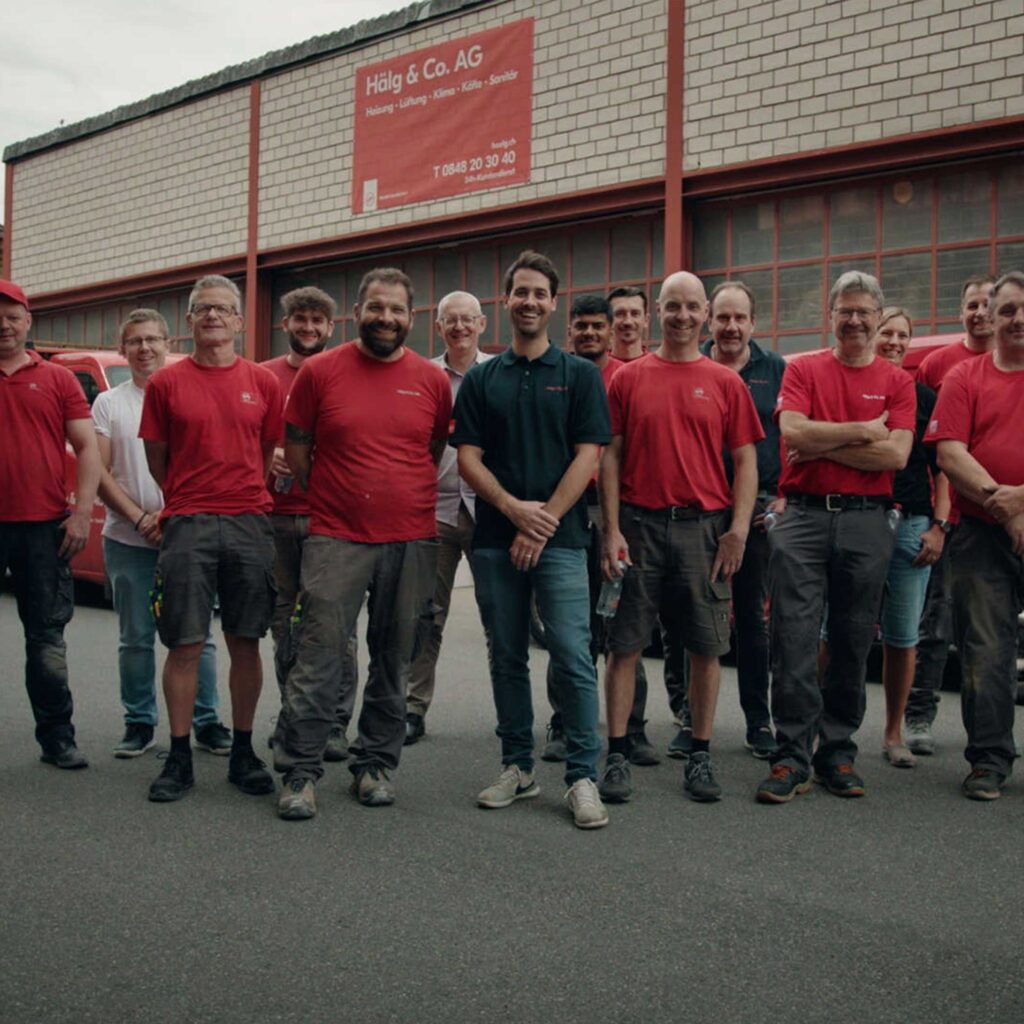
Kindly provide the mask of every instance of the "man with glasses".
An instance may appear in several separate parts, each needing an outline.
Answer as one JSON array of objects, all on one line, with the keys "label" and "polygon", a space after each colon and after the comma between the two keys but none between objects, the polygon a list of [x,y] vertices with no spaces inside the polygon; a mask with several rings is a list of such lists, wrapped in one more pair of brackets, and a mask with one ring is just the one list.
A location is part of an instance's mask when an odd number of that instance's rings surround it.
[{"label": "man with glasses", "polygon": [[[913,378],[874,354],[872,343],[884,301],[877,279],[857,270],[840,275],[828,297],[835,348],[802,356],[787,365],[776,410],[786,455],[779,484],[787,500],[786,509],[770,532],[771,647],[774,661],[772,708],[778,746],[772,757],[772,771],[755,793],[758,802],[782,803],[809,789],[812,766],[815,780],[839,797],[863,797],[866,787],[854,768],[857,746],[853,739],[865,711],[865,664],[874,637],[899,518],[890,507],[894,472],[905,465],[912,445],[916,406]],[[821,685],[817,672],[818,642],[826,603],[828,610],[829,662]]]},{"label": "man with glasses", "polygon": [[[113,751],[115,758],[135,758],[152,748],[157,717],[154,644],[156,631],[150,605],[161,536],[160,513],[164,504],[162,493],[148,470],[144,445],[138,436],[145,391],[153,375],[165,365],[168,349],[168,325],[160,313],[151,309],[138,309],[131,312],[119,329],[119,351],[129,364],[132,378],[98,396],[92,408],[103,468],[98,493],[108,509],[102,535],[104,561],[119,622],[119,670],[121,699],[125,715],[125,733]],[[199,662],[197,695],[192,721],[197,746],[216,754],[228,755],[232,736],[219,720],[215,646],[208,634]]]},{"label": "man with glasses", "polygon": [[[82,769],[89,763],[77,749],[72,721],[73,703],[69,687],[64,629],[73,615],[74,599],[70,560],[85,547],[89,536],[91,514],[100,473],[99,455],[89,407],[78,381],[69,370],[43,360],[35,351],[26,350],[32,318],[26,293],[12,281],[0,280],[0,418],[6,435],[0,449],[0,583],[9,568],[25,637],[25,682],[36,725],[35,736],[42,749],[41,760],[62,769]],[[69,511],[65,486],[65,442],[74,448],[77,459],[76,507]]]},{"label": "man with glasses", "polygon": [[229,656],[233,727],[227,779],[245,793],[255,795],[273,792],[273,779],[252,748],[252,725],[263,681],[259,641],[270,625],[274,602],[274,542],[269,513],[273,505],[265,482],[272,454],[281,432],[283,402],[278,384],[272,373],[236,355],[235,340],[243,326],[240,291],[229,279],[212,274],[197,281],[190,294],[188,320],[195,346],[190,358],[155,373],[146,389],[139,435],[144,440],[150,473],[162,489],[166,505],[161,513],[162,541],[153,593],[153,610],[161,640],[169,648],[163,678],[171,735],[171,750],[160,775],[150,787],[149,799],[158,802],[178,801],[194,785],[189,730],[197,690],[198,668],[217,598]]},{"label": "man with glasses", "polygon": [[[425,733],[425,717],[432,701],[435,685],[435,672],[450,604],[456,571],[462,556],[469,558],[475,517],[475,496],[471,488],[459,475],[455,450],[446,445],[438,467],[436,521],[439,540],[437,575],[430,617],[423,622],[420,650],[411,667],[407,695],[405,745],[415,744]],[[449,381],[454,401],[464,376],[470,368],[491,358],[479,350],[479,341],[487,322],[476,297],[466,292],[457,291],[444,296],[438,304],[436,330],[445,343],[445,351],[433,360],[443,369]]]}]

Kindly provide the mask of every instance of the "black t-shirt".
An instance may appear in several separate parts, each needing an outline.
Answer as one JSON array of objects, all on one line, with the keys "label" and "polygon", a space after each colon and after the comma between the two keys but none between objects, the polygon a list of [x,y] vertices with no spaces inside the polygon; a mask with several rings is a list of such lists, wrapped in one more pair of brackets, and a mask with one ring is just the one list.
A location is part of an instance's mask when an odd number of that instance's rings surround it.
[{"label": "black t-shirt", "polygon": [[936,393],[924,384],[916,382],[917,411],[914,442],[906,467],[895,475],[893,487],[893,500],[901,506],[905,515],[932,515],[931,485],[929,471],[938,472],[935,462],[936,446],[923,444],[923,439],[929,424],[936,401]]}]

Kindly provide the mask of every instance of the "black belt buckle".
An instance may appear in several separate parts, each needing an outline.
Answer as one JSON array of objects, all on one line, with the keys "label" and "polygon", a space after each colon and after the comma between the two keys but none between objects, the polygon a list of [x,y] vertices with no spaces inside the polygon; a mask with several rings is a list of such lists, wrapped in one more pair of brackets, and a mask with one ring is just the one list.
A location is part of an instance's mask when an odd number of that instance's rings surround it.
[{"label": "black belt buckle", "polygon": [[825,509],[832,513],[842,512],[846,510],[847,504],[845,496],[840,494],[827,494],[825,497]]},{"label": "black belt buckle", "polygon": [[669,521],[676,522],[695,519],[699,516],[699,510],[691,506],[670,506],[668,510],[669,514]]}]

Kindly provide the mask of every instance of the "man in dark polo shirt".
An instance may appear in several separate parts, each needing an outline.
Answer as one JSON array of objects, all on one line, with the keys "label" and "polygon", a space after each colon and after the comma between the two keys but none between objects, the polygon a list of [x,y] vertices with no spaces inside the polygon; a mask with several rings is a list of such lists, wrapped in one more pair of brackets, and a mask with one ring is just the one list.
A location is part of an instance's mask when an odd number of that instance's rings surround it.
[{"label": "man in dark polo shirt", "polygon": [[[865,793],[863,781],[853,768],[857,747],[853,739],[865,711],[865,664],[874,635],[896,533],[889,515],[894,471],[904,467],[911,449],[916,409],[913,380],[899,368],[875,355],[871,344],[884,302],[878,280],[857,270],[840,275],[830,291],[830,313],[836,348],[806,355],[788,365],[778,400],[779,425],[787,453],[780,484],[788,507],[770,533],[771,650],[774,664],[772,707],[778,745],[769,775],[755,793],[759,802],[783,803],[808,790],[813,759],[814,778],[836,796],[859,797]],[[822,686],[817,677],[818,640],[826,602],[828,606],[829,663]]]},{"label": "man in dark polo shirt", "polygon": [[[710,297],[710,338],[700,347],[703,354],[738,373],[751,394],[765,437],[756,447],[758,479],[758,492],[742,565],[732,578],[732,591],[739,698],[746,721],[746,746],[756,758],[767,759],[776,751],[769,706],[769,641],[766,608],[768,593],[768,542],[763,519],[767,512],[781,513],[786,502],[777,495],[780,470],[779,433],[774,411],[786,364],[778,354],[761,348],[752,337],[755,326],[755,298],[750,288],[741,281],[727,281],[716,286]],[[733,479],[732,458],[725,452],[728,478]]]},{"label": "man in dark polo shirt", "polygon": [[472,555],[478,605],[491,639],[491,673],[504,766],[500,778],[477,796],[480,807],[500,808],[540,793],[534,777],[533,716],[528,660],[530,597],[535,595],[561,691],[559,695],[566,738],[566,796],[578,828],[599,828],[609,820],[596,788],[599,705],[595,669],[590,655],[589,598],[586,558],[589,537],[584,492],[596,469],[601,446],[609,440],[608,412],[600,372],[592,363],[556,349],[549,341],[548,325],[556,304],[558,276],[549,259],[527,250],[510,266],[505,279],[505,302],[513,333],[512,346],[501,355],[468,371],[458,395],[451,444],[458,448],[459,471],[478,496]]},{"label": "man in dark polo shirt", "polygon": [[962,667],[961,708],[968,741],[964,755],[973,768],[961,786],[965,797],[978,800],[998,799],[1015,757],[1013,734],[1017,619],[1024,605],[1024,451],[1020,439],[1020,417],[1024,402],[1024,273],[1016,271],[1003,275],[992,288],[989,305],[995,332],[995,350],[963,362],[945,377],[926,440],[938,444],[938,461],[954,489],[954,505],[961,519],[950,541],[954,633]]},{"label": "man in dark polo shirt", "polygon": [[[44,361],[26,346],[32,318],[24,291],[15,283],[0,279],[0,422],[4,424],[5,442],[0,447],[0,583],[9,568],[25,637],[26,654],[25,677],[43,762],[65,769],[86,768],[87,762],[77,749],[72,721],[73,703],[69,688],[64,628],[72,616],[74,603],[70,559],[85,547],[100,474],[99,451],[88,404],[75,377],[66,369]],[[65,440],[77,453],[77,504],[69,515],[65,485]]]}]

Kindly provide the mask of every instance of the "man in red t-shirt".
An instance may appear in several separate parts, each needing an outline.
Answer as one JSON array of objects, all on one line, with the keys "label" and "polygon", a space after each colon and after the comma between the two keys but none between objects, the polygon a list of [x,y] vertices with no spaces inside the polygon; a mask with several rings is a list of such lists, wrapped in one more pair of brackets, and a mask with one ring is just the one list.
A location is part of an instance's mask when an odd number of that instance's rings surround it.
[{"label": "man in red t-shirt", "polygon": [[394,792],[389,773],[397,768],[405,735],[405,683],[418,626],[433,594],[437,562],[436,468],[448,435],[452,408],[451,388],[443,371],[404,346],[413,318],[412,285],[405,273],[381,267],[364,275],[354,309],[359,338],[322,355],[302,367],[290,394],[286,419],[286,458],[298,485],[307,490],[311,511],[310,532],[303,554],[296,661],[288,677],[274,758],[286,771],[278,814],[285,819],[306,819],[316,814],[314,787],[323,772],[322,757],[339,697],[340,659],[367,590],[370,594],[367,634],[370,662],[353,761],[353,794],[367,807],[392,804]]},{"label": "man in red t-shirt", "polygon": [[950,543],[954,632],[962,668],[961,707],[968,740],[965,756],[973,768],[961,787],[969,799],[995,800],[1012,768],[1015,751],[1013,735],[1017,620],[1024,605],[1024,450],[1020,438],[1020,418],[1024,403],[1024,273],[1013,271],[1002,276],[992,288],[990,300],[995,334],[995,350],[957,366],[945,379],[925,440],[938,444],[938,461],[954,489],[954,506],[961,516]]},{"label": "man in red t-shirt", "polygon": [[[74,601],[70,559],[86,546],[100,474],[100,458],[88,403],[72,372],[45,361],[25,348],[32,319],[27,298],[18,284],[0,279],[0,421],[4,426],[5,441],[0,447],[0,583],[9,568],[26,642],[26,686],[36,724],[36,738],[42,748],[41,761],[66,769],[86,768],[87,762],[77,749],[72,721],[73,703],[68,681],[64,627],[71,619]],[[65,488],[65,440],[77,454],[76,507],[69,512]]]},{"label": "man in red t-shirt", "polygon": [[[779,484],[788,505],[770,533],[771,643],[774,661],[772,710],[778,741],[770,776],[757,788],[756,799],[769,803],[786,802],[808,789],[812,762],[816,780],[837,796],[860,797],[865,785],[853,769],[857,748],[852,737],[861,724],[865,706],[865,665],[874,635],[896,532],[890,516],[893,474],[905,465],[912,445],[916,411],[915,384],[909,375],[874,354],[872,343],[884,302],[879,284],[873,276],[852,270],[838,277],[830,292],[831,325],[837,343],[833,349],[812,353],[788,364],[776,405],[785,456]],[[819,686],[816,661],[819,634],[827,601],[830,658],[823,685]]]},{"label": "man in red t-shirt", "polygon": [[265,482],[274,446],[281,434],[283,400],[274,375],[235,354],[235,340],[242,327],[241,296],[229,279],[214,275],[198,280],[190,293],[188,319],[194,347],[191,357],[155,373],[146,390],[140,426],[150,472],[163,491],[162,539],[153,594],[153,609],[161,639],[169,651],[162,676],[171,734],[171,751],[149,793],[150,801],[165,802],[181,799],[194,784],[189,736],[198,680],[198,666],[217,598],[229,654],[233,728],[228,777],[242,792],[255,795],[273,792],[273,779],[252,748],[252,725],[263,681],[259,641],[269,627],[273,609],[273,534],[269,516],[272,504]]},{"label": "man in red t-shirt", "polygon": [[[268,482],[274,502],[272,517],[275,542],[275,576],[277,595],[271,629],[275,650],[275,671],[283,704],[287,676],[295,659],[290,625],[299,588],[302,551],[309,532],[309,501],[304,490],[294,486],[294,478],[284,458],[283,433],[281,444],[275,448]],[[317,287],[302,287],[286,293],[280,300],[284,316],[280,325],[287,335],[290,352],[261,364],[276,376],[286,401],[301,366],[311,357],[323,351],[332,335],[337,307],[332,297]],[[357,641],[354,630],[347,642],[341,668],[340,695],[336,718],[324,752],[324,759],[333,762],[343,761],[349,757],[346,730],[352,716],[358,680]]]},{"label": "man in red t-shirt", "polygon": [[650,319],[647,296],[643,289],[632,286],[615,288],[609,293],[608,298],[612,313],[612,356],[622,363],[630,362],[640,358],[648,352],[647,344]]},{"label": "man in red t-shirt", "polygon": [[[600,475],[601,505],[605,523],[604,568],[607,579],[618,577],[620,559],[631,567],[625,576],[618,612],[609,622],[606,682],[609,752],[600,790],[605,801],[621,802],[632,798],[626,726],[633,700],[636,665],[658,617],[668,635],[689,650],[691,670],[689,700],[693,726],[693,748],[686,765],[685,790],[695,801],[719,800],[722,791],[714,777],[709,748],[720,677],[719,656],[729,649],[730,580],[741,564],[757,490],[756,443],[765,437],[749,392],[739,375],[700,354],[700,332],[709,312],[703,284],[691,273],[679,272],[663,281],[657,306],[664,340],[657,352],[623,367],[614,377],[608,394],[613,438],[602,459]],[[723,458],[726,448],[734,460],[734,481],[730,487]]]},{"label": "man in red t-shirt", "polygon": [[[908,747],[916,754],[929,755],[936,751],[931,727],[936,717],[952,633],[950,586],[950,559],[947,546],[932,566],[919,631],[919,639],[913,682],[905,713],[905,738]],[[962,362],[973,359],[991,350],[995,336],[988,306],[994,277],[976,276],[967,279],[962,289],[961,318],[965,331],[964,337],[929,354],[918,367],[917,380],[938,393],[941,389],[945,376]],[[936,504],[949,505],[949,484],[944,474],[939,473],[935,479]],[[949,521],[938,521],[936,525],[949,534],[956,517],[952,514]]]}]

